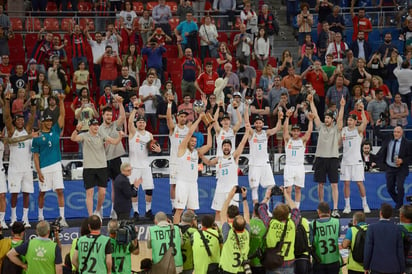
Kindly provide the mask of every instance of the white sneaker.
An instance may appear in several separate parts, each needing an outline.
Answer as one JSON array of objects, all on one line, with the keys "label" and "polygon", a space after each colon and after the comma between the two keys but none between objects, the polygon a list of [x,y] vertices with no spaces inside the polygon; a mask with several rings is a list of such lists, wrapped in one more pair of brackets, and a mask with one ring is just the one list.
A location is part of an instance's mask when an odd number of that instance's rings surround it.
[{"label": "white sneaker", "polygon": [[343,211],[344,214],[348,214],[351,213],[351,207],[349,206],[345,206],[344,210]]},{"label": "white sneaker", "polygon": [[0,222],[0,225],[3,230],[5,230],[9,229],[9,228],[4,220]]},{"label": "white sneaker", "polygon": [[23,220],[24,227],[27,228],[31,228],[31,226],[28,220]]},{"label": "white sneaker", "polygon": [[340,215],[338,209],[334,209],[331,214],[332,217],[336,218],[340,218]]},{"label": "white sneaker", "polygon": [[13,225],[17,220],[11,220],[11,223],[10,221],[9,227],[12,227]]},{"label": "white sneaker", "polygon": [[59,222],[61,227],[65,227],[65,228],[69,227],[68,223],[66,222],[65,218],[63,218],[59,221],[61,222]]},{"label": "white sneaker", "polygon": [[94,215],[98,216],[102,221],[102,217],[99,211],[94,211],[93,214]]},{"label": "white sneaker", "polygon": [[371,213],[371,211],[368,205],[368,204],[364,205],[363,208],[364,213],[368,214],[366,213]]},{"label": "white sneaker", "polygon": [[115,220],[117,220],[117,215],[115,211],[113,209],[110,214],[110,219]]}]

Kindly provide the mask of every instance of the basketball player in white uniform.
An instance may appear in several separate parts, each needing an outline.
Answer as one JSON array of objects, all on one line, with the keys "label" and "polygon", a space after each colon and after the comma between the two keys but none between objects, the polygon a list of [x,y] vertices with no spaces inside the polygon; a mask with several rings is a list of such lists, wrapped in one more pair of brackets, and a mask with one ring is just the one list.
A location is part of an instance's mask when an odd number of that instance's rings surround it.
[{"label": "basketball player in white uniform", "polygon": [[11,220],[10,227],[17,220],[16,209],[18,193],[23,192],[23,215],[22,220],[26,228],[31,227],[28,220],[29,202],[29,195],[34,192],[33,181],[32,164],[31,139],[32,129],[34,121],[36,108],[34,96],[31,99],[31,114],[25,127],[24,115],[16,114],[12,119],[10,112],[10,102],[11,94],[7,93],[5,96],[4,119],[9,139],[8,140],[10,151],[8,174],[8,187],[11,194]]},{"label": "basketball player in white uniform", "polygon": [[362,122],[357,128],[357,115],[355,114],[349,115],[347,122],[347,126],[342,129],[341,134],[341,139],[343,147],[343,154],[341,164],[341,178],[344,182],[344,189],[345,207],[342,213],[348,214],[351,212],[350,199],[350,181],[354,181],[357,183],[362,201],[364,213],[370,213],[370,209],[367,203],[366,193],[364,183],[364,168],[361,153],[361,147],[363,139],[363,134],[368,122],[365,114],[364,105],[361,103],[358,108],[362,111]]},{"label": "basketball player in white uniform", "polygon": [[198,189],[198,185],[197,181],[198,177],[198,163],[199,155],[203,155],[210,149],[212,145],[211,126],[208,127],[207,140],[207,144],[197,149],[196,148],[197,138],[193,134],[198,126],[202,117],[206,114],[201,113],[196,121],[191,126],[188,133],[181,143],[179,144],[177,156],[179,165],[176,176],[176,188],[175,213],[173,217],[173,224],[179,224],[182,213],[185,208],[193,211],[199,209]]},{"label": "basketball player in white uniform", "polygon": [[[248,138],[249,137],[245,134],[242,139],[238,146],[234,152],[232,152],[232,147],[235,146],[230,139],[226,139],[221,142],[222,156],[217,156],[211,160],[207,158],[202,155],[201,158],[204,163],[209,166],[216,165],[216,172],[217,182],[214,196],[211,208],[216,211],[215,218],[216,222],[220,223],[220,212],[222,208],[224,203],[233,187],[238,185],[238,162]],[[235,195],[230,204],[238,206],[239,195]],[[248,122],[245,126],[246,129],[250,128],[250,124]]]},{"label": "basketball player in white uniform", "polygon": [[[216,150],[217,148],[216,156],[223,156],[222,148],[222,144],[223,140],[229,140],[232,144],[230,153],[234,153],[235,149],[236,139],[236,135],[242,123],[242,117],[238,107],[236,110],[237,119],[237,123],[231,128],[231,122],[229,114],[225,111],[221,120],[222,127],[217,123],[213,123],[216,134]],[[223,106],[223,102],[220,102],[214,115],[214,121],[218,121],[219,116],[220,106]]]},{"label": "basketball player in white uniform", "polygon": [[[138,106],[138,102],[134,102],[135,106],[129,117],[128,130],[129,128],[129,161],[132,167],[132,173],[130,177],[130,182],[133,182],[137,179],[142,178],[142,187],[145,192],[146,208],[145,218],[153,218],[151,207],[152,201],[152,197],[154,186],[150,163],[148,146],[153,139],[153,135],[149,132],[145,130],[146,126],[146,120],[144,116],[140,115],[135,118],[136,113]],[[136,211],[138,215],[138,202],[137,197],[132,199],[132,203],[136,218]],[[156,144],[151,146],[151,150],[158,153],[161,152],[160,145]]]},{"label": "basketball player in white uniform", "polygon": [[283,136],[285,144],[286,164],[284,168],[284,186],[291,198],[292,186],[295,186],[295,204],[297,208],[299,208],[301,199],[301,188],[304,188],[305,178],[304,158],[306,146],[307,141],[309,140],[313,129],[313,121],[314,117],[313,113],[309,113],[308,116],[309,121],[308,128],[304,136],[300,137],[301,133],[300,126],[296,124],[292,126],[291,134],[289,134],[289,118],[293,115],[293,111],[288,110],[286,113],[287,118],[285,119],[283,132]]},{"label": "basketball player in white uniform", "polygon": [[[275,184],[275,182],[270,163],[267,147],[268,138],[278,132],[281,128],[281,121],[283,117],[283,113],[281,111],[278,116],[276,127],[267,130],[263,130],[264,122],[263,116],[259,115],[255,115],[253,119],[255,129],[250,129],[245,132],[248,136],[250,152],[249,155],[249,185],[252,191],[252,195],[253,205],[259,202],[258,191],[259,183],[264,188],[272,188]],[[249,121],[249,105],[245,103],[245,122]]]},{"label": "basketball player in white uniform", "polygon": [[182,110],[177,113],[176,117],[177,123],[173,122],[172,111],[172,103],[174,99],[173,94],[168,94],[168,103],[166,115],[167,121],[167,125],[169,129],[170,149],[169,169],[170,183],[170,197],[172,208],[173,209],[176,207],[174,206],[175,200],[176,176],[178,167],[179,167],[177,156],[178,146],[187,135],[190,129],[186,125],[186,118],[188,114],[186,111]]}]

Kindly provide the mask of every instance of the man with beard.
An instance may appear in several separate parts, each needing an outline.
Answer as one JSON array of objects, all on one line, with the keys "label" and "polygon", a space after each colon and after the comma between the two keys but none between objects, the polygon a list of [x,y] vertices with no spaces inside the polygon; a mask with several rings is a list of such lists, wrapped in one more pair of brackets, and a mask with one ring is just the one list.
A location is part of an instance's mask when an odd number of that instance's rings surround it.
[{"label": "man with beard", "polygon": [[197,183],[198,175],[198,161],[199,155],[204,155],[210,149],[212,145],[211,126],[208,127],[207,144],[197,149],[196,150],[197,139],[193,134],[197,128],[201,120],[205,115],[204,113],[200,113],[198,118],[191,126],[186,136],[178,146],[177,156],[177,160],[179,164],[179,169],[177,170],[176,181],[176,198],[175,205],[176,211],[173,217],[173,223],[178,224],[183,211],[186,208],[193,211],[199,209],[198,187]]},{"label": "man with beard", "polygon": [[49,116],[53,117],[52,118],[53,125],[57,122],[60,114],[60,109],[58,105],[57,106],[58,100],[58,99],[55,95],[51,95],[51,96],[47,98],[48,103],[48,107],[43,111],[43,115],[44,117]]},{"label": "man with beard", "polygon": [[356,59],[357,58],[362,58],[366,60],[368,60],[371,55],[372,51],[372,49],[370,45],[365,39],[365,32],[363,31],[359,31],[358,33],[357,40],[353,41],[349,48],[351,49]]},{"label": "man with beard", "polygon": [[10,225],[11,227],[16,220],[17,222],[16,210],[18,194],[23,191],[23,216],[22,220],[26,228],[31,227],[28,220],[29,203],[30,193],[34,193],[33,181],[33,177],[31,165],[31,160],[32,156],[31,149],[31,134],[35,116],[36,106],[36,101],[33,94],[31,98],[31,114],[29,119],[25,126],[24,116],[17,114],[12,118],[10,111],[10,105],[11,93],[7,92],[5,95],[4,116],[5,125],[6,125],[8,141],[10,150],[8,176],[8,187],[11,194],[11,221]]},{"label": "man with beard", "polygon": [[56,123],[53,123],[53,117],[45,113],[42,118],[42,127],[39,137],[33,139],[32,147],[33,159],[35,168],[38,175],[40,192],[38,199],[39,215],[38,217],[39,221],[44,220],[43,210],[45,201],[45,196],[46,192],[52,190],[56,192],[59,209],[59,215],[62,219],[60,221],[60,225],[64,227],[69,227],[65,219],[64,208],[65,203],[63,189],[64,191],[64,186],[62,174],[61,154],[60,145],[60,134],[65,122],[65,108],[64,104],[65,94],[59,94],[59,115]]},{"label": "man with beard", "polygon": [[97,86],[100,86],[101,65],[102,64],[98,63],[99,58],[105,54],[105,49],[107,44],[107,40],[103,40],[102,34],[98,32],[96,32],[95,36],[95,40],[93,40],[89,32],[87,30],[86,35],[89,43],[91,47],[93,58],[93,68],[94,74],[96,78],[96,82]]},{"label": "man with beard", "polygon": [[344,97],[342,95],[340,102],[340,108],[336,126],[334,123],[334,117],[333,113],[329,111],[325,113],[324,123],[322,123],[318,115],[316,107],[313,100],[313,96],[309,94],[306,99],[310,102],[310,108],[315,116],[314,120],[316,127],[319,131],[318,141],[315,155],[316,157],[316,161],[314,165],[314,181],[318,183],[318,196],[321,203],[324,201],[324,185],[326,181],[326,175],[328,175],[332,190],[333,208],[332,217],[340,217],[338,210],[338,185],[337,185],[339,178],[338,170],[339,164],[339,144],[340,134],[343,124],[343,120],[345,101]]},{"label": "man with beard", "polygon": [[354,5],[355,1],[353,0],[352,1],[350,11],[352,18],[353,26],[353,30],[352,41],[354,41],[357,39],[359,31],[363,31],[365,34],[365,41],[368,41],[368,34],[373,31],[372,30],[372,25],[369,19],[365,17],[366,12],[364,7],[362,7],[358,9],[358,14],[357,16],[354,12]]},{"label": "man with beard", "polygon": [[364,213],[371,213],[367,201],[365,187],[363,183],[364,179],[364,168],[361,153],[361,146],[363,137],[363,133],[368,123],[363,104],[361,102],[358,107],[361,108],[362,122],[360,126],[356,126],[357,122],[357,115],[355,114],[350,115],[347,119],[347,126],[343,128],[341,134],[343,149],[343,155],[341,165],[341,178],[344,182],[344,187],[345,207],[343,211],[344,214],[348,214],[351,212],[350,199],[350,181],[352,180],[357,183],[362,201],[362,204]]},{"label": "man with beard", "polygon": [[24,73],[24,69],[22,64],[17,64],[15,67],[15,74],[12,74],[10,77],[10,84],[14,91],[18,91],[20,89],[28,90],[28,78],[26,74]]},{"label": "man with beard", "polygon": [[[152,219],[154,217],[151,210],[153,190],[154,186],[149,156],[149,150],[160,153],[161,149],[159,144],[153,144],[153,136],[150,132],[146,131],[146,119],[144,116],[140,115],[136,117],[136,112],[140,103],[136,100],[134,103],[134,108],[129,117],[128,130],[129,128],[129,136],[128,140],[129,144],[129,157],[132,168],[132,173],[130,177],[130,181],[133,182],[137,179],[142,178],[142,187],[145,192],[146,208],[145,217]],[[134,214],[135,220],[139,217],[137,197],[132,199],[132,205],[135,213]]]},{"label": "man with beard", "polygon": [[[258,190],[259,184],[265,188],[271,188],[275,186],[275,182],[271,167],[269,160],[268,150],[267,146],[269,137],[276,134],[281,128],[281,122],[283,118],[283,112],[279,112],[276,127],[268,130],[263,130],[264,122],[264,118],[260,115],[254,115],[254,123],[255,129],[250,128],[244,132],[248,137],[250,150],[249,165],[249,185],[252,191],[252,196],[253,204],[258,203]],[[245,121],[249,122],[249,104],[246,104],[245,115]]]},{"label": "man with beard", "polygon": [[289,134],[289,118],[293,115],[293,111],[286,111],[286,118],[283,127],[283,135],[285,143],[286,164],[284,168],[284,185],[289,196],[291,197],[292,189],[294,185],[295,193],[295,200],[294,202],[297,208],[299,209],[301,198],[301,188],[304,188],[305,178],[304,155],[305,157],[306,144],[310,137],[312,132],[313,126],[313,122],[314,116],[312,112],[308,114],[309,121],[308,125],[308,129],[303,137],[301,137],[301,130],[299,125],[293,125],[292,128],[291,134]]},{"label": "man with beard", "polygon": [[[220,219],[220,211],[222,210],[223,204],[226,200],[230,192],[234,186],[238,186],[238,162],[248,138],[248,134],[244,134],[244,135],[241,141],[234,152],[232,152],[232,147],[234,147],[234,143],[231,142],[233,141],[225,138],[222,142],[221,148],[223,155],[219,156],[219,155],[211,160],[202,155],[201,158],[203,162],[207,165],[211,166],[216,165],[216,173],[217,179],[216,188],[211,208],[216,211],[215,218],[216,221],[219,225]],[[235,195],[230,204],[238,206],[238,195]],[[250,125],[248,122],[246,125],[246,130],[250,130]]]},{"label": "man with beard", "polygon": [[[109,136],[112,138],[117,138],[119,129],[121,130],[125,121],[125,112],[123,104],[122,105],[123,98],[119,96],[114,96],[113,100],[117,102],[119,107],[119,115],[117,121],[112,121],[113,115],[113,110],[111,106],[106,106],[102,111],[102,116],[103,122],[99,128],[99,133],[103,136]],[[109,146],[105,146],[105,151],[107,163],[107,172],[108,176],[112,181],[112,204],[114,201],[114,186],[113,184],[115,179],[120,173],[120,167],[122,163],[121,156],[125,155],[125,151],[122,143],[121,142],[116,145]],[[113,209],[113,203],[110,215],[112,219],[116,219],[115,212]],[[100,216],[103,216],[102,212]]]},{"label": "man with beard", "polygon": [[123,104],[128,104],[130,96],[138,91],[138,87],[136,79],[129,75],[129,70],[128,66],[123,66],[121,70],[121,76],[117,77],[112,86],[112,91],[120,95],[124,100]]}]

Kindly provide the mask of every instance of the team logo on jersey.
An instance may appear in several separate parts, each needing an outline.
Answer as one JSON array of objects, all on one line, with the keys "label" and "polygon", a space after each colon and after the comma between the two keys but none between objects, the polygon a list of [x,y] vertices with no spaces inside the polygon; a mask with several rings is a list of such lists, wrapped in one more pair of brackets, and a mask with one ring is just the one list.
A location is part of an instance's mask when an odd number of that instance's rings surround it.
[{"label": "team logo on jersey", "polygon": [[221,137],[221,140],[224,140],[225,138],[225,136],[223,134]]},{"label": "team logo on jersey", "polygon": [[187,160],[190,161],[191,159],[190,154],[188,157],[187,155]]},{"label": "team logo on jersey", "polygon": [[292,149],[292,144],[288,144],[288,149]]},{"label": "team logo on jersey", "polygon": [[135,139],[136,143],[139,143],[140,141],[140,139],[138,137]]},{"label": "team logo on jersey", "polygon": [[343,133],[342,140],[345,141],[346,137],[345,133],[344,135]]},{"label": "team logo on jersey", "polygon": [[258,142],[257,138],[254,138],[253,141],[253,143],[258,143]]},{"label": "team logo on jersey", "polygon": [[175,138],[179,138],[179,134],[177,132],[175,135]]}]

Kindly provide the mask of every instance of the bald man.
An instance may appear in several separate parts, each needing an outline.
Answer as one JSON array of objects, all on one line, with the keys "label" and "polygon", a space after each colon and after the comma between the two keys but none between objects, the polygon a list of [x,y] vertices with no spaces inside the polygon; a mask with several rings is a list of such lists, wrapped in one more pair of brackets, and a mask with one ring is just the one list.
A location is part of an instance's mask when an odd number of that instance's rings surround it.
[{"label": "bald man", "polygon": [[399,126],[395,127],[392,134],[389,133],[385,134],[379,131],[382,122],[379,118],[374,129],[374,133],[382,140],[382,145],[377,155],[378,159],[386,166],[386,181],[387,191],[395,203],[395,209],[400,209],[403,204],[404,198],[404,182],[409,173],[409,168],[408,166],[411,159],[411,147],[410,143],[403,134],[403,129]]}]

